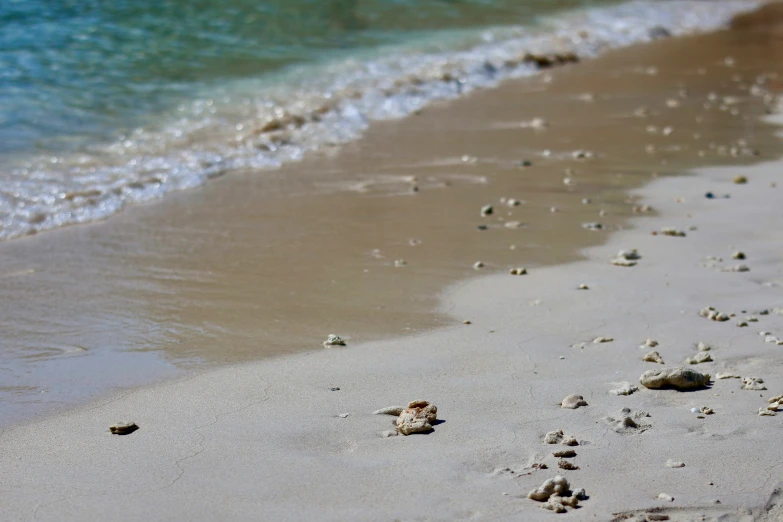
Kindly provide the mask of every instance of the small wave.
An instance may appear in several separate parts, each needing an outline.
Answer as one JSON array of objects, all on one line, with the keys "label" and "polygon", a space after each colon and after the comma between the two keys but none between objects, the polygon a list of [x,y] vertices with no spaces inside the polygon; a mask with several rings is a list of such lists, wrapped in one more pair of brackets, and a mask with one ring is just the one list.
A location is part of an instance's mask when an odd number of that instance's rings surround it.
[{"label": "small wave", "polygon": [[292,68],[273,77],[250,79],[213,88],[161,118],[163,124],[136,129],[106,144],[93,144],[77,152],[17,159],[3,174],[0,184],[0,241],[68,225],[104,219],[130,204],[157,199],[170,192],[198,186],[215,177],[239,169],[266,170],[301,159],[305,153],[358,139],[372,121],[399,118],[415,112],[433,101],[456,98],[477,89],[493,86],[504,80],[530,75],[541,69],[597,56],[602,51],[652,39],[662,34],[680,35],[720,28],[735,15],[760,5],[754,1],[705,2],[697,0],[676,0],[665,2],[636,1],[613,7],[576,11],[538,20],[535,25],[497,28],[390,48],[378,49],[363,56],[338,59],[326,64]]}]

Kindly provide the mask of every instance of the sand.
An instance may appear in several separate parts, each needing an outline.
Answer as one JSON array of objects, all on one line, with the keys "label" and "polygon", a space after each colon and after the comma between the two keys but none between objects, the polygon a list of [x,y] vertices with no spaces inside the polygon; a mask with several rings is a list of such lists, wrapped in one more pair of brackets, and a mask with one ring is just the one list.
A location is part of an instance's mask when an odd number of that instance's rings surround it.
[{"label": "sand", "polygon": [[[783,362],[778,345],[764,342],[758,331],[783,332],[783,316],[773,311],[783,296],[780,188],[772,188],[782,165],[774,162],[755,167],[706,169],[691,177],[660,179],[634,194],[660,210],[660,216],[635,219],[633,229],[614,233],[606,244],[584,250],[585,261],[531,270],[525,278],[491,274],[454,287],[442,299],[444,313],[473,322],[418,336],[238,365],[115,397],[63,415],[5,430],[0,438],[2,518],[36,520],[118,518],[179,519],[374,520],[547,519],[554,516],[525,495],[558,472],[590,496],[567,519],[610,520],[617,514],[660,508],[673,519],[746,520],[762,516],[782,477],[777,451],[783,430],[779,417],[759,417],[757,409],[783,390]],[[714,362],[699,365],[700,369],[763,377],[768,392],[745,391],[735,379],[716,380],[709,388],[690,392],[641,389],[628,397],[609,394],[613,381],[635,382],[650,365],[641,360],[640,344],[653,337],[669,363],[692,356],[699,341],[711,343]],[[430,434],[382,438],[381,433],[392,428],[392,417],[372,414],[375,409],[423,398],[437,405],[439,422]],[[559,470],[542,435],[559,428],[579,439],[574,471]],[[603,419],[626,407],[647,412],[649,428],[638,434],[614,431]],[[723,272],[703,262],[708,255],[727,258],[739,247],[746,253],[750,273]],[[707,320],[697,313],[707,304],[741,317],[754,313],[759,319],[748,328]],[[643,258],[635,268],[616,267],[608,262],[620,248],[636,247]],[[134,420],[140,429],[128,436],[110,435],[107,427],[118,419]],[[653,235],[649,232],[673,223],[690,229],[685,239]],[[559,408],[560,399],[571,392],[583,395],[589,404],[574,411]],[[614,342],[571,347],[597,336],[611,334]],[[709,191],[731,194],[731,199],[713,201],[703,196]],[[739,171],[749,179],[748,185],[736,186],[730,181]],[[715,414],[698,416],[690,408],[712,407]],[[684,468],[666,468],[668,458],[684,461]],[[767,520],[783,514],[778,502]],[[675,497],[671,503],[659,500],[661,492]],[[577,290],[580,281],[588,281],[590,291]],[[549,469],[533,469],[533,463],[546,463]]]},{"label": "sand", "polygon": [[[783,389],[781,346],[764,340],[771,335],[783,338],[783,290],[780,188],[776,186],[783,163],[771,162],[697,170],[689,176],[658,178],[630,192],[618,181],[616,209],[627,199],[625,214],[586,217],[575,210],[564,211],[575,237],[569,248],[589,246],[553,265],[524,261],[528,274],[516,278],[503,269],[457,283],[438,296],[438,315],[448,327],[398,338],[365,342],[351,341],[351,327],[308,329],[317,350],[261,361],[240,363],[146,387],[124,391],[53,416],[4,427],[0,433],[0,520],[184,519],[201,520],[542,520],[560,516],[572,520],[644,520],[651,509],[674,520],[780,520],[783,514],[779,490],[783,465],[777,459],[783,416],[759,416],[758,410]],[[762,379],[767,390],[742,390],[740,379],[716,379],[708,388],[691,391],[649,390],[637,384],[646,370],[681,366],[698,352],[698,342],[709,344],[712,361],[688,367],[714,375],[721,372]],[[429,434],[385,437],[395,419],[372,411],[424,399],[438,406],[438,420]],[[556,515],[526,495],[560,473],[589,496],[567,514]],[[552,452],[568,447],[542,443],[545,433],[560,429],[580,442],[569,461],[579,470],[560,469]],[[689,156],[670,152],[652,156],[662,171],[674,162],[673,174],[698,157],[694,146]],[[467,239],[455,251],[465,253],[465,271],[475,274],[473,262],[499,259],[472,251]],[[615,266],[609,261],[628,248],[640,254],[635,266]],[[640,164],[630,159],[617,166],[608,153],[599,166],[632,173]],[[746,134],[772,126],[738,118],[732,130]],[[464,197],[466,211],[478,222],[485,197]],[[737,250],[744,252],[748,272],[725,271]],[[707,305],[734,317],[720,323],[698,315]],[[139,429],[128,435],[111,435],[110,425],[134,421]],[[572,410],[559,407],[564,396],[582,395],[587,405]],[[652,338],[666,365],[642,361]],[[584,230],[580,223],[600,219],[612,227],[607,232]],[[651,205],[657,212],[628,219],[630,205]],[[331,333],[347,339],[347,347],[319,348]],[[213,335],[200,342],[231,345],[236,337]],[[574,210],[583,193],[567,191],[558,176],[561,197],[575,199]],[[615,395],[618,382],[640,386],[630,395]],[[685,238],[655,234],[668,226],[687,232]],[[484,150],[509,148],[509,142],[488,140]],[[539,207],[547,210],[555,196],[544,190]],[[716,108],[704,113],[719,122],[727,113]],[[770,159],[776,147],[761,137],[762,148]],[[96,226],[69,236],[100,234]],[[409,264],[398,271],[414,268],[418,259],[405,256]],[[639,179],[652,180],[648,168],[640,169]],[[480,94],[466,110],[481,109]],[[747,177],[746,185],[732,182],[738,174]],[[730,86],[724,81],[713,86],[724,93]],[[624,113],[619,95],[610,103]],[[685,467],[666,467],[669,460],[685,463]],[[720,146],[738,139],[724,134]],[[640,429],[622,423],[630,417]],[[584,148],[584,139],[568,148]]]},{"label": "sand", "polygon": [[[454,318],[436,312],[439,294],[449,285],[477,274],[474,263],[483,261],[478,273],[493,273],[578,260],[580,249],[602,243],[612,231],[625,228],[636,204],[626,192],[658,176],[682,175],[689,166],[748,164],[775,157],[778,146],[772,126],[755,119],[766,107],[759,97],[749,97],[731,77],[741,74],[747,81],[765,72],[783,71],[781,46],[763,34],[728,32],[692,38],[666,39],[620,51],[429,108],[413,118],[372,125],[364,139],[339,149],[328,149],[276,171],[249,171],[223,176],[200,188],[171,195],[161,202],[130,208],[103,223],[72,227],[0,245],[0,325],[5,341],[0,363],[6,370],[0,386],[0,417],[8,424],[207,367],[317,350],[330,332],[341,335],[349,346],[456,324]],[[746,138],[762,156],[730,156],[728,146]],[[731,107],[713,102],[710,110],[702,108],[710,93],[737,99]],[[572,159],[577,149],[593,153],[591,159]],[[491,203],[494,215],[481,218],[480,209]],[[539,117],[548,122],[543,129],[528,126]],[[600,222],[601,230],[585,230],[583,223]],[[681,100],[678,108],[667,107],[672,97]],[[648,117],[633,116],[644,105]],[[724,65],[726,56],[734,57],[734,67]],[[501,198],[521,202],[509,207]],[[415,176],[419,192],[410,191]]]}]

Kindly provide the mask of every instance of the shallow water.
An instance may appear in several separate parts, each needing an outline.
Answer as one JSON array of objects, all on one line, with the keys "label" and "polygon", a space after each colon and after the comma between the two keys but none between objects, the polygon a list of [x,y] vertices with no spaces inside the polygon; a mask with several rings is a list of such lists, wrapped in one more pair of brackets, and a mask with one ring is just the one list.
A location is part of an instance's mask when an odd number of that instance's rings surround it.
[{"label": "shallow water", "polygon": [[313,64],[385,45],[402,43],[437,30],[462,29],[529,21],[547,11],[606,1],[472,0],[387,1],[383,0],[228,0],[224,1],[160,0],[75,1],[63,0],[8,0],[0,3],[0,89],[3,93],[0,108],[0,151],[74,148],[90,139],[99,140],[145,120],[175,104],[234,79],[263,76],[295,64]]},{"label": "shallow water", "polygon": [[602,50],[650,38],[650,29],[662,24],[675,34],[721,26],[733,13],[751,7],[752,2],[635,2],[609,7],[614,2],[478,0],[385,1],[381,0],[188,2],[182,1],[16,1],[0,4],[0,123],[0,239],[9,239],[65,225],[106,218],[131,203],[148,201],[238,169],[267,169],[302,157],[306,152],[353,140],[362,134],[370,120],[395,118],[412,113],[434,100],[452,98],[507,78],[529,75],[534,69],[521,58],[525,52],[572,52],[591,57]]}]

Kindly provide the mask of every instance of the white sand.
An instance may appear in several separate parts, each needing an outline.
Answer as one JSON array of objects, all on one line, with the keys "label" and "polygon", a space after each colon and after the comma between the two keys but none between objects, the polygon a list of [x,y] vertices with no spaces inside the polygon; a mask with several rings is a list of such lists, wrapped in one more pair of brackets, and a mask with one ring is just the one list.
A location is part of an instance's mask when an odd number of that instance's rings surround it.
[{"label": "white sand", "polygon": [[[781,520],[783,511],[773,491],[783,480],[783,415],[762,418],[756,413],[769,397],[783,393],[783,346],[763,342],[762,330],[783,337],[783,315],[752,313],[783,305],[783,187],[771,188],[783,165],[769,164],[757,167],[712,169],[693,177],[658,180],[638,193],[662,215],[636,219],[634,229],[613,234],[607,245],[587,250],[581,263],[529,270],[529,276],[493,275],[472,280],[447,293],[442,304],[455,319],[473,322],[414,338],[337,348],[223,369],[167,384],[138,390],[64,414],[5,430],[0,437],[0,520],[449,520],[472,519],[539,520],[561,517],[573,520],[611,520],[614,513],[663,507],[672,520],[712,519],[731,520]],[[717,380],[710,389],[692,392],[640,390],[629,397],[609,394],[617,381],[637,382],[642,371],[663,366],[641,360],[650,347],[639,348],[650,337],[669,367],[681,365],[699,340],[713,344],[712,362],[691,366],[709,373],[725,371],[764,378],[768,391],[741,391],[739,379]],[[371,415],[372,410],[416,399],[434,401],[443,420],[431,434],[382,438],[379,433],[392,428],[392,417]],[[525,494],[559,472],[591,497],[576,510],[560,516],[542,509]],[[572,460],[581,470],[560,471],[551,452],[566,447],[541,444],[543,434],[559,428],[581,441]],[[618,434],[603,419],[625,407],[650,412],[648,431],[635,435]],[[707,256],[723,257],[721,266],[738,264],[730,255],[737,249],[745,251],[750,272],[725,272],[701,265]],[[632,269],[608,263],[621,248],[638,248],[642,258]],[[141,429],[128,436],[110,435],[108,425],[125,418],[137,422]],[[738,316],[721,324],[696,315],[707,304]],[[573,392],[584,396],[589,405],[575,410],[560,409],[559,402]],[[667,225],[688,231],[685,238],[649,234]],[[710,406],[716,413],[700,420],[690,409]],[[730,199],[706,200],[706,191],[732,194]],[[759,318],[742,329],[735,324],[750,314]],[[739,172],[750,178],[746,186],[730,182]],[[548,470],[529,470],[534,461],[547,463]],[[668,459],[686,463],[681,469],[665,466]],[[657,499],[661,492],[675,497],[673,503]],[[599,336],[614,338],[613,342],[592,343]]]}]

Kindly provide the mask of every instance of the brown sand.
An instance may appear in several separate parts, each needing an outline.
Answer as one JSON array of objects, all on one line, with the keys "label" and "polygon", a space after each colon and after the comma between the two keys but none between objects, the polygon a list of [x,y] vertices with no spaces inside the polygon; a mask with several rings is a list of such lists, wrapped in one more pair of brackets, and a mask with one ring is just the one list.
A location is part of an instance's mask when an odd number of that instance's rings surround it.
[{"label": "brown sand", "polygon": [[[659,42],[612,53],[600,59],[552,72],[550,76],[523,80],[430,109],[411,119],[375,125],[364,139],[332,154],[323,153],[277,171],[247,172],[218,179],[204,187],[167,198],[163,203],[134,208],[102,224],[75,227],[0,245],[2,265],[0,318],[10,350],[3,352],[9,374],[0,393],[9,420],[77,401],[112,388],[148,382],[206,363],[237,362],[291,352],[317,350],[329,332],[342,335],[350,345],[395,334],[418,333],[456,320],[434,312],[438,292],[450,283],[474,274],[473,263],[482,260],[487,272],[573,261],[581,248],[603,242],[610,230],[623,228],[632,209],[626,191],[650,180],[654,174],[682,174],[686,167],[708,164],[753,162],[757,158],[722,155],[709,144],[729,146],[742,136],[768,157],[774,155],[772,127],[755,119],[765,105],[746,95],[734,74],[749,80],[774,68],[781,48],[767,36],[752,39],[746,31]],[[709,91],[740,98],[740,115],[702,106]],[[550,126],[538,131],[518,125],[539,116]],[[569,157],[576,148],[596,152],[597,158],[581,161]],[[647,125],[675,128],[671,137],[646,132]],[[523,205],[509,209],[498,202],[503,196],[523,200]],[[584,222],[601,222],[607,230],[595,233],[582,228]],[[650,117],[638,119],[631,114],[640,106],[649,107]],[[493,203],[494,216],[480,218],[479,209]],[[576,98],[586,91],[597,95],[591,104]],[[682,106],[671,110],[664,102],[677,97]],[[722,64],[728,54],[737,59],[734,68]],[[504,228],[509,220],[521,222],[520,229]],[[660,149],[653,155],[644,151],[648,143]],[[534,164],[529,169],[517,166],[525,158]],[[395,259],[406,259],[406,267],[394,268]],[[420,191],[410,192],[412,175]],[[688,97],[678,98],[680,88],[687,88]]]}]

